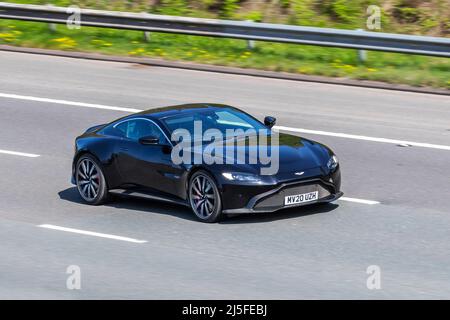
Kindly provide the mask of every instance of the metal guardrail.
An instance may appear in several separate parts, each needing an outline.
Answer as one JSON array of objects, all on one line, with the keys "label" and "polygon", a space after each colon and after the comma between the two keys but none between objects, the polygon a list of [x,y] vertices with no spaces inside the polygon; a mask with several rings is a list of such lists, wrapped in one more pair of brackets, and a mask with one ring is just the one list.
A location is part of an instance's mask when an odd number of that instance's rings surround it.
[{"label": "metal guardrail", "polygon": [[[239,21],[235,21],[156,15],[144,13],[133,13],[82,9],[80,25],[87,26],[169,33],[242,39],[334,47],[404,53],[444,57],[450,57],[450,39],[446,38],[419,36],[348,30],[297,26]],[[50,6],[30,5],[24,5],[0,2],[0,18],[66,24],[68,17],[67,8]]]}]

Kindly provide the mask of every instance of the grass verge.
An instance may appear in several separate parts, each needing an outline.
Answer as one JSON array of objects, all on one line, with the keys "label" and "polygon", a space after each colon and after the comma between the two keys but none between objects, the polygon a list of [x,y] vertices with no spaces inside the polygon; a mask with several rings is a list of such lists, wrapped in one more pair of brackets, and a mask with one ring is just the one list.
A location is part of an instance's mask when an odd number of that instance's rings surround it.
[{"label": "grass verge", "polygon": [[41,23],[6,20],[0,20],[0,44],[84,52],[96,52],[106,54],[138,56],[187,61],[209,64],[295,73],[380,81],[394,83],[450,89],[450,59],[380,52],[367,52],[367,61],[363,63],[358,61],[356,50],[297,45],[257,42],[255,49],[248,51],[246,41],[238,40],[156,33],[152,33],[150,42],[145,41],[142,32],[86,27],[76,30],[69,30],[63,25],[58,25],[55,31],[51,31],[47,24]]}]

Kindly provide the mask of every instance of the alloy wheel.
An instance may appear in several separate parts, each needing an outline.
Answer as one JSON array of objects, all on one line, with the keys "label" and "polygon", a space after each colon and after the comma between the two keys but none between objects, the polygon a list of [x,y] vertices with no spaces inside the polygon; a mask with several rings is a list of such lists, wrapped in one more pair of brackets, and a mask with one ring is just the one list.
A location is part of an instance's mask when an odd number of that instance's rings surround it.
[{"label": "alloy wheel", "polygon": [[201,219],[206,219],[212,215],[216,207],[216,197],[214,189],[212,185],[214,183],[205,175],[202,174],[197,176],[192,180],[190,190],[190,199],[192,208],[197,216]]},{"label": "alloy wheel", "polygon": [[100,189],[100,180],[99,171],[96,164],[92,160],[85,158],[79,162],[77,170],[77,174],[76,178],[77,182],[77,186],[81,196],[88,202],[94,201],[98,194]]}]

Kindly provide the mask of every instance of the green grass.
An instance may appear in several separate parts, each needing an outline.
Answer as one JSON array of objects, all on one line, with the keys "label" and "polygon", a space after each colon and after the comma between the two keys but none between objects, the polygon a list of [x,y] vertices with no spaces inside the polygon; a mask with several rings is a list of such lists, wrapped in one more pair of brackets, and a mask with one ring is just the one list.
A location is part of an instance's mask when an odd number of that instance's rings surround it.
[{"label": "green grass", "polygon": [[7,20],[1,20],[0,25],[0,44],[19,46],[102,53],[106,54],[138,56],[175,60],[189,61],[209,64],[241,67],[306,74],[382,81],[392,83],[399,83],[417,86],[430,86],[450,89],[450,59],[368,51],[368,62],[358,63],[356,50],[258,42],[254,50],[247,50],[246,41],[192,36],[152,33],[150,42],[144,42],[143,32],[83,27],[79,30],[69,30],[63,25],[58,25],[56,31],[50,31],[48,24]]},{"label": "green grass", "polygon": [[[377,52],[368,52],[368,62],[359,64],[355,50],[257,42],[256,48],[251,51],[247,50],[246,41],[165,34],[152,34],[151,42],[145,43],[142,32],[92,28],[84,27],[80,30],[68,30],[62,25],[58,26],[56,32],[51,32],[46,24],[2,20],[0,24],[0,43],[22,46],[91,52],[98,52],[106,54],[139,56],[175,60],[191,61],[202,63],[327,76],[374,80],[418,86],[430,86],[450,89],[450,59]],[[450,28],[450,8],[447,0],[431,0],[427,1],[407,0],[278,0],[271,1],[237,0],[163,0],[156,1],[140,0],[8,0],[11,2],[41,4],[51,3],[58,6],[66,6],[73,4],[86,8],[140,12],[142,11],[163,14],[244,20],[249,19],[258,21],[349,29],[364,28],[367,16],[366,9],[369,4],[378,4],[382,9],[382,32],[419,34],[437,36],[448,36]]]}]

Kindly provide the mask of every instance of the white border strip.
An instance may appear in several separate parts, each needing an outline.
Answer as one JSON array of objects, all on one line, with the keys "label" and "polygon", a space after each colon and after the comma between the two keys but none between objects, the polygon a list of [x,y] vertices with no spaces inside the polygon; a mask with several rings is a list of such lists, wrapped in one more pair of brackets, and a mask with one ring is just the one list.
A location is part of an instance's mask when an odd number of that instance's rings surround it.
[{"label": "white border strip", "polygon": [[130,242],[142,244],[148,242],[145,240],[139,240],[131,238],[113,235],[88,231],[76,229],[63,227],[47,224],[41,224],[43,225],[38,225],[38,227],[55,230],[68,232],[86,235],[117,240]]},{"label": "white border strip", "polygon": [[425,143],[414,142],[408,141],[373,137],[341,133],[328,132],[324,131],[312,130],[299,128],[295,128],[282,126],[275,126],[276,129],[294,132],[305,133],[309,134],[330,136],[344,138],[360,140],[379,142],[385,143],[406,145],[418,147],[430,148],[437,149],[446,150],[450,151],[450,146],[433,144]]},{"label": "white border strip", "polygon": [[34,158],[38,157],[41,155],[26,153],[19,152],[4,150],[0,150],[0,154],[4,154],[20,156]]},{"label": "white border strip", "polygon": [[360,199],[356,198],[344,197],[342,197],[337,200],[340,200],[345,201],[358,203],[370,205],[380,204],[380,202],[371,200]]}]

